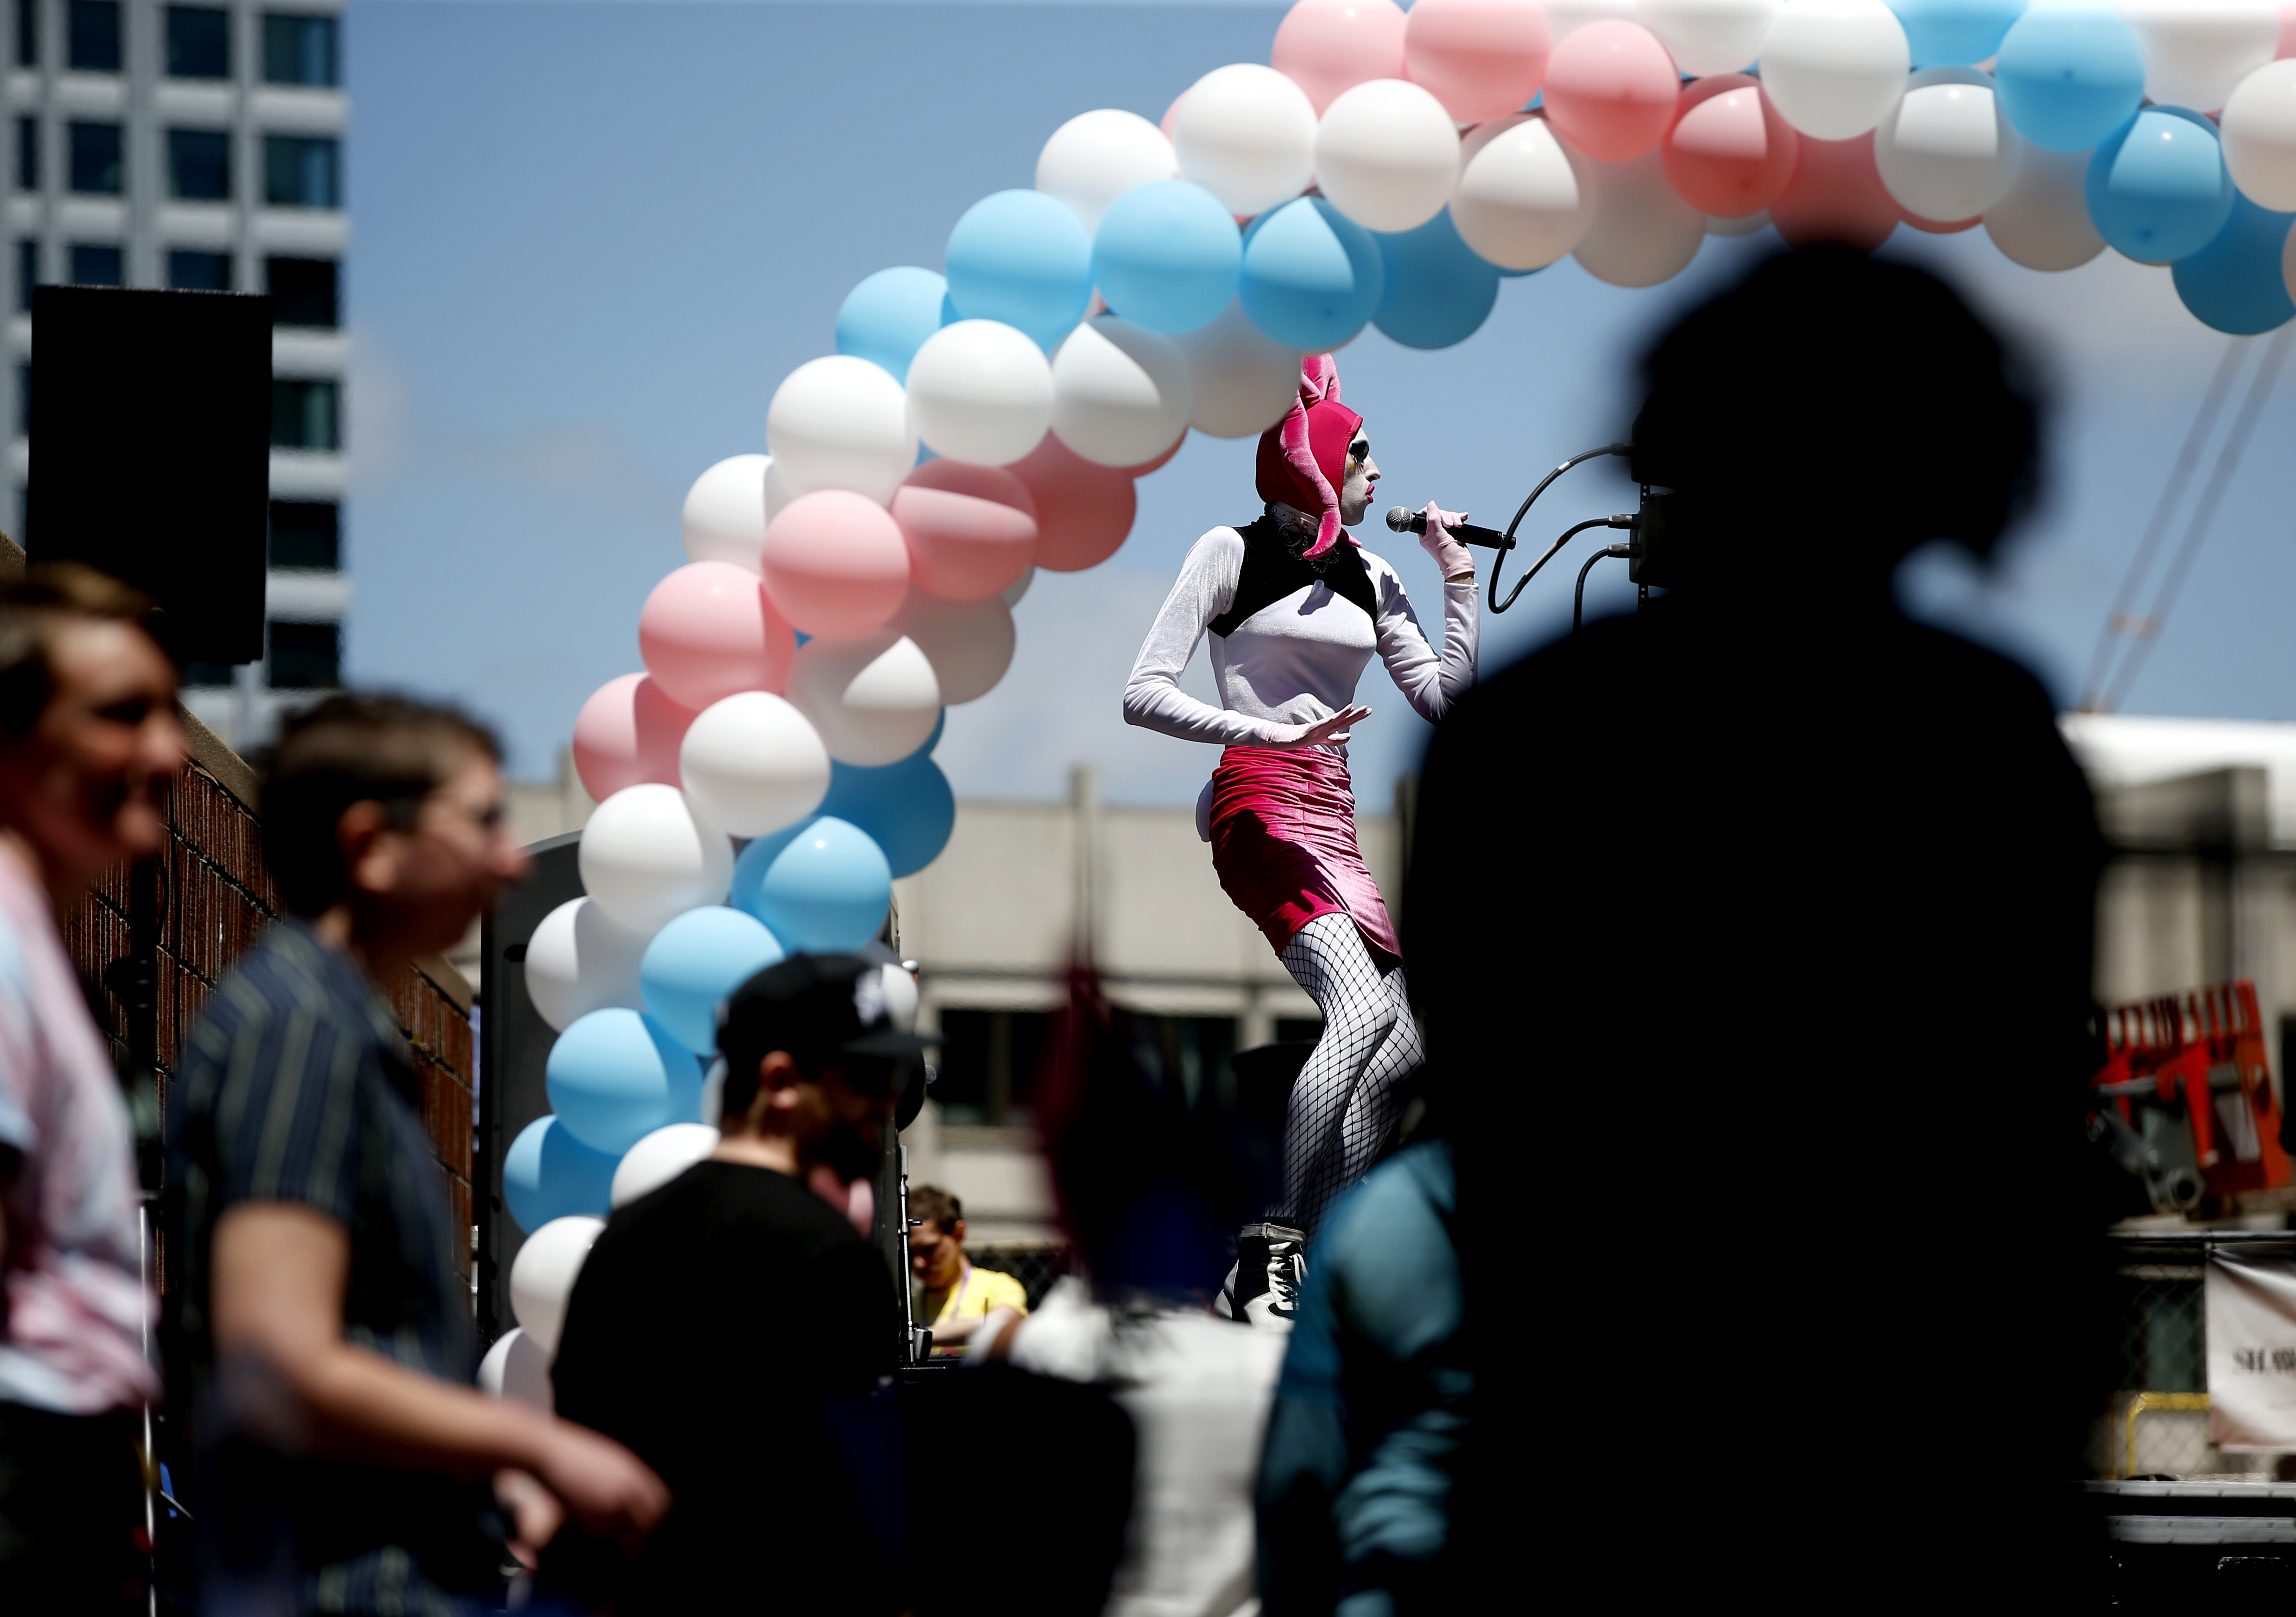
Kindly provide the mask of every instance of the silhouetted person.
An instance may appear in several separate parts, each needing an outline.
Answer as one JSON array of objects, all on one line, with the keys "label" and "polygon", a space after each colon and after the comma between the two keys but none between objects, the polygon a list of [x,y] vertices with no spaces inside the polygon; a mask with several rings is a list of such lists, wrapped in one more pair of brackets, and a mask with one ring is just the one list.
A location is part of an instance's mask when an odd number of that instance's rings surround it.
[{"label": "silhouetted person", "polygon": [[1405,929],[1430,1047],[1433,1103],[1457,1146],[1475,1412],[1452,1529],[1477,1577],[1600,1580],[1621,1605],[1756,1596],[1775,1611],[1851,1606],[1871,1591],[1918,1610],[2056,1588],[2081,1564],[2067,1515],[2103,1331],[2088,1318],[2089,1164],[2081,1139],[2094,887],[2103,853],[2088,792],[2037,681],[2010,660],[1906,619],[1891,595],[1897,562],[1932,538],[1987,556],[2038,489],[2038,404],[2012,355],[1945,286],[1921,271],[1824,249],[1775,258],[1668,331],[1644,358],[1634,475],[1676,494],[1670,591],[1637,615],[1593,623],[1468,693],[1439,731],[1425,766]]}]

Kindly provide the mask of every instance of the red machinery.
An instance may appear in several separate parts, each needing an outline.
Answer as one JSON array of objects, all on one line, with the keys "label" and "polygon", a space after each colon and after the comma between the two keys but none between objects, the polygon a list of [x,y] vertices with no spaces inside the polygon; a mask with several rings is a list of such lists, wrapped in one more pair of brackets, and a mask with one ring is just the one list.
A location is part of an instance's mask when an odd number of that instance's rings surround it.
[{"label": "red machinery", "polygon": [[2108,1141],[2123,1165],[2144,1180],[2154,1207],[2161,1211],[2193,1211],[2206,1195],[2222,1201],[2237,1193],[2287,1186],[2292,1179],[2290,1161],[2281,1143],[2281,1117],[2270,1079],[2262,1024],[2252,983],[2243,980],[2110,1008],[2103,1011],[2111,1058],[2092,1082],[2092,1134]]}]

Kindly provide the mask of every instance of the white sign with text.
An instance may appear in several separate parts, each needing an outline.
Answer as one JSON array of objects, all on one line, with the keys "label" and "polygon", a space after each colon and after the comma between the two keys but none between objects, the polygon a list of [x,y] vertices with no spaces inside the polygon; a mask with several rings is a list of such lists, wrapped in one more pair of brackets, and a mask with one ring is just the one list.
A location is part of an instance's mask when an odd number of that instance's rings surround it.
[{"label": "white sign with text", "polygon": [[2239,1452],[2296,1452],[2296,1244],[2274,1243],[2242,1247],[2211,1247],[2205,1273],[2207,1368],[2211,1441],[2220,1450]]}]

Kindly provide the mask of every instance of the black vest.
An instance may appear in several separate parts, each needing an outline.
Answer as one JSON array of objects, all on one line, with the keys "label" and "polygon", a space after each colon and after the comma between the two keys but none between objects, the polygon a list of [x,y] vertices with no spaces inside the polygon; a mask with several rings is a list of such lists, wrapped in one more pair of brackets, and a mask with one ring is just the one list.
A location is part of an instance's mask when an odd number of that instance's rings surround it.
[{"label": "black vest", "polygon": [[1210,632],[1225,638],[1257,612],[1307,586],[1323,583],[1337,595],[1357,605],[1375,624],[1378,611],[1370,577],[1359,548],[1342,538],[1330,552],[1315,563],[1306,560],[1293,548],[1304,549],[1309,539],[1288,540],[1273,519],[1264,515],[1252,523],[1237,527],[1245,548],[1232,607],[1209,623]]}]

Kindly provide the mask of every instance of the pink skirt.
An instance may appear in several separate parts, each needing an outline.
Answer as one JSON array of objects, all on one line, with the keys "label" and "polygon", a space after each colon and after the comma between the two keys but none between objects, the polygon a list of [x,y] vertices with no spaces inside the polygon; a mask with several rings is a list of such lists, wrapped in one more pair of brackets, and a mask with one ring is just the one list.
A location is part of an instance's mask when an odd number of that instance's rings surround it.
[{"label": "pink skirt", "polygon": [[1319,747],[1277,748],[1228,747],[1213,775],[1210,826],[1214,870],[1231,901],[1259,927],[1279,955],[1300,928],[1322,915],[1338,911],[1350,917],[1367,947],[1400,963],[1400,943],[1390,914],[1359,852],[1349,774],[1343,761]]}]

